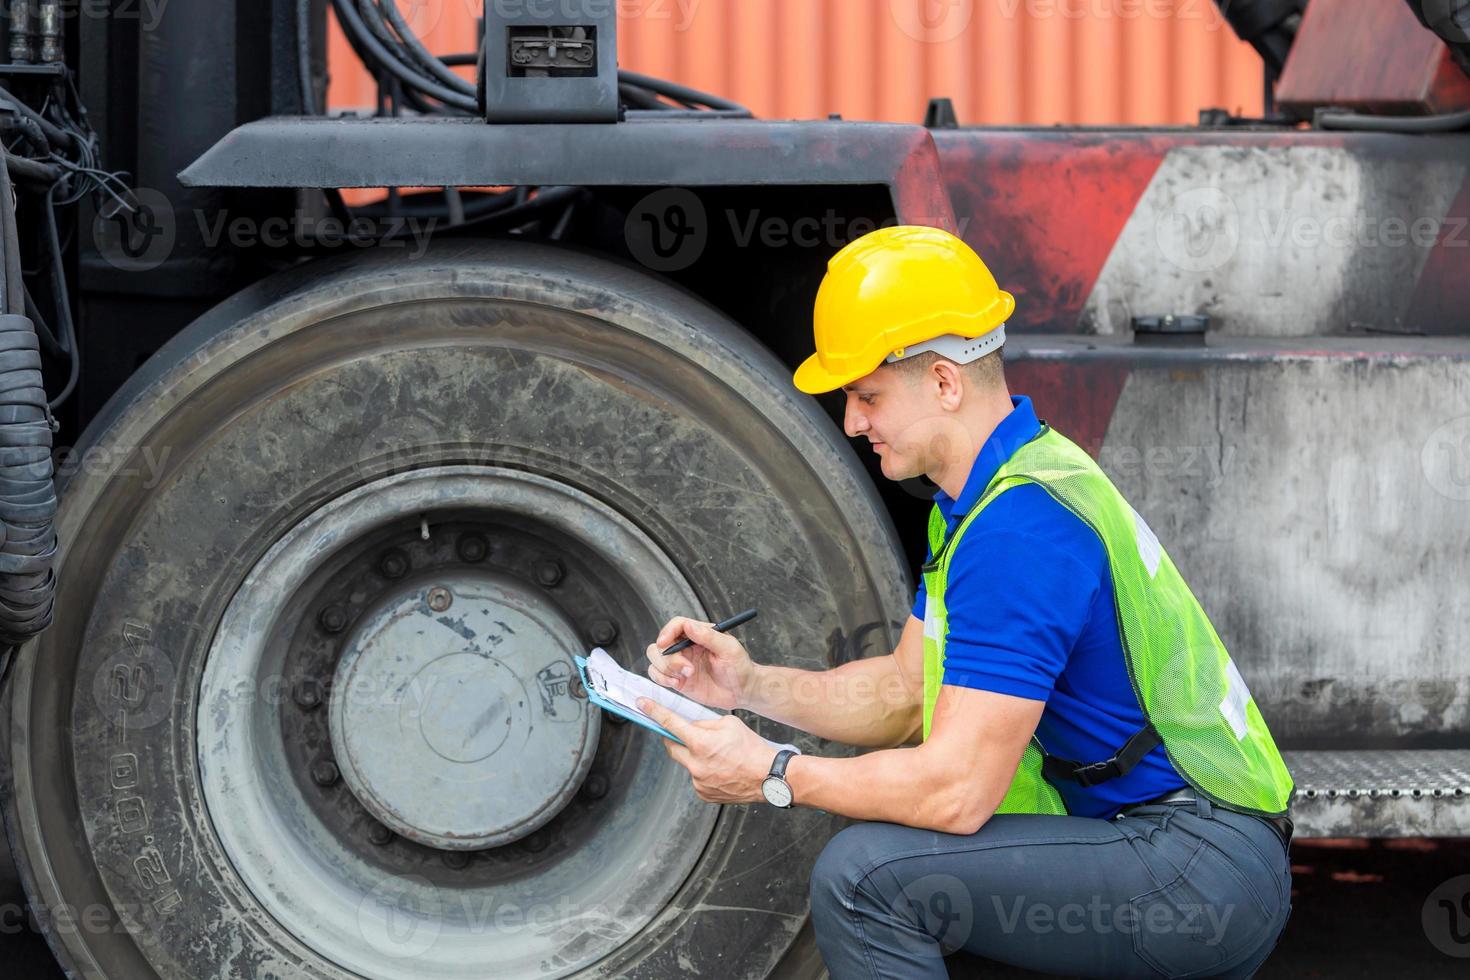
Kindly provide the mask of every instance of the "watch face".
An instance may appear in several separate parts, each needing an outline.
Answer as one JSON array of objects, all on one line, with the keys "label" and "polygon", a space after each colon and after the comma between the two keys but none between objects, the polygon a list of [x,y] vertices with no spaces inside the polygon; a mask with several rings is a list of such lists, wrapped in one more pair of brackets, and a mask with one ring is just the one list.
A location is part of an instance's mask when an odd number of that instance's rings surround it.
[{"label": "watch face", "polygon": [[768,776],[763,780],[762,791],[767,802],[774,806],[781,807],[790,807],[792,800],[792,794],[789,785],[782,779],[772,776]]}]

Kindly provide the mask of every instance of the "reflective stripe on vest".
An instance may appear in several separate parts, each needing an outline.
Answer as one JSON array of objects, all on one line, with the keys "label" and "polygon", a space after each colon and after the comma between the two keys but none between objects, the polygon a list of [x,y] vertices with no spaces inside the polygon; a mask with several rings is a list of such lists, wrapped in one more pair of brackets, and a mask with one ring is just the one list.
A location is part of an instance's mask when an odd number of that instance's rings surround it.
[{"label": "reflective stripe on vest", "polygon": [[[1156,730],[1174,767],[1196,791],[1226,808],[1266,815],[1284,814],[1293,791],[1292,781],[1255,702],[1208,619],[1153,532],[1085,452],[1049,427],[1020,449],[997,471],[978,502],[946,540],[946,521],[936,504],[929,521],[930,560],[925,566],[923,737],[929,738],[942,677],[948,627],[945,595],[949,566],[959,541],[980,513],[1003,492],[1023,483],[1036,483],[1097,533],[1107,552],[1122,647],[1130,681],[1146,721]],[[999,812],[1067,813],[1065,805],[1043,772],[1046,756],[1034,735]]]}]

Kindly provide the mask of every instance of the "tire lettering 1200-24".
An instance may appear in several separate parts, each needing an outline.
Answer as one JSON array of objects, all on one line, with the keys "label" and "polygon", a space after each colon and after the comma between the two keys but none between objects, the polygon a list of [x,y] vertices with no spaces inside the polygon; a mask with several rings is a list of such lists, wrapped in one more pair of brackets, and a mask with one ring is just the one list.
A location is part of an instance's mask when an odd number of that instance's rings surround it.
[{"label": "tire lettering 1200-24", "polygon": [[149,665],[151,627],[125,621],[122,633],[129,653],[135,662],[113,664],[108,682],[109,697],[115,702],[116,740],[119,750],[109,759],[109,780],[113,795],[113,808],[118,836],[132,838],[138,849],[131,864],[142,891],[151,894],[161,892],[151,899],[152,908],[161,916],[171,915],[182,905],[182,897],[176,888],[171,887],[173,880],[162,853],[154,844],[154,836],[147,834],[150,825],[145,799],[129,791],[136,790],[139,778],[139,762],[137,754],[128,748],[128,713],[146,705],[149,695],[142,681],[153,665]]}]

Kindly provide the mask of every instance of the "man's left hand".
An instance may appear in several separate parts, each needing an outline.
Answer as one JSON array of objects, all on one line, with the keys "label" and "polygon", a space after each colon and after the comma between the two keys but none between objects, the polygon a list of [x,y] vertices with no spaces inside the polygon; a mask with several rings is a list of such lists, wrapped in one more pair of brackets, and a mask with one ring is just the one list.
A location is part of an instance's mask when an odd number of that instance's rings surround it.
[{"label": "man's left hand", "polygon": [[740,719],[731,714],[709,721],[691,722],[649,699],[638,698],[638,709],[680,739],[684,744],[665,738],[661,740],[667,753],[690,773],[695,793],[706,802],[728,804],[764,802],[761,786],[776,755],[769,745]]}]

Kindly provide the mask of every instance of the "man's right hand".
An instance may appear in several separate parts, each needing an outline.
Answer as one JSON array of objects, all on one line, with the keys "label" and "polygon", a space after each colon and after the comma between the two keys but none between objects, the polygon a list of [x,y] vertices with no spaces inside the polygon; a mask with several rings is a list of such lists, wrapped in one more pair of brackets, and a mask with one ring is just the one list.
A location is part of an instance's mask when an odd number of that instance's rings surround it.
[{"label": "man's right hand", "polygon": [[[742,644],[730,634],[713,631],[712,624],[677,616],[663,627],[654,643],[647,647],[646,654],[649,661],[648,676],[655,682],[707,706],[726,710],[742,707],[753,683],[756,667]],[[694,643],[690,647],[666,658],[659,652],[686,637]]]}]

